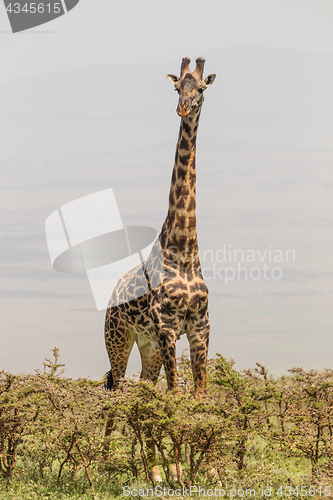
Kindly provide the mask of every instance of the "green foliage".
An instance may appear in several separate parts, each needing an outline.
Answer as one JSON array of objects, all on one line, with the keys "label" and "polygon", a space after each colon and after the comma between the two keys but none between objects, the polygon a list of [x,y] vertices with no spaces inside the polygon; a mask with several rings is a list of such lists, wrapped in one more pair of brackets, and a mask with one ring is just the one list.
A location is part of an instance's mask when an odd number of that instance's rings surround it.
[{"label": "green foliage", "polygon": [[276,391],[275,397],[278,407],[278,416],[283,422],[280,428],[271,429],[267,434],[267,439],[271,438],[279,442],[286,451],[296,450],[311,462],[312,477],[316,478],[319,474],[333,477],[332,461],[333,451],[333,370],[318,371],[311,369],[307,372],[301,368],[294,368],[288,371],[293,374],[293,378],[287,385],[284,378],[281,380],[282,384],[276,383],[281,389]]},{"label": "green foliage", "polygon": [[[137,383],[129,382],[123,385],[123,391],[113,397],[113,405],[117,410],[114,416],[120,422],[124,422],[132,432],[133,437],[137,440],[139,447],[145,479],[155,484],[150,472],[150,467],[155,461],[154,457],[150,457],[151,445],[155,445],[159,453],[159,460],[163,468],[165,479],[169,485],[174,484],[168,469],[172,463],[176,465],[178,480],[181,486],[190,487],[203,464],[210,458],[215,446],[225,441],[229,443],[230,419],[222,416],[219,407],[214,399],[208,398],[202,401],[195,401],[191,395],[171,392],[166,394],[164,389],[154,386],[148,382],[141,381]],[[182,446],[186,442],[190,447],[189,467],[182,478],[180,471],[182,459]]]},{"label": "green foliage", "polygon": [[230,416],[232,422],[233,438],[235,443],[234,450],[234,459],[237,464],[238,470],[241,471],[246,467],[247,444],[267,423],[268,416],[266,402],[271,400],[273,393],[273,386],[264,376],[264,380],[260,379],[259,373],[266,375],[265,369],[258,364],[261,370],[246,370],[240,373],[233,369],[233,359],[229,363],[222,355],[218,355],[214,367],[215,378],[214,382],[224,390],[219,394],[221,410]]},{"label": "green foliage", "polygon": [[275,379],[269,377],[266,369],[258,363],[255,369],[238,372],[234,368],[234,360],[228,361],[220,355],[208,362],[208,397],[195,402],[190,360],[184,354],[178,361],[178,370],[181,389],[177,392],[167,392],[162,385],[155,386],[145,381],[124,381],[120,390],[113,392],[105,391],[102,381],[64,378],[63,365],[59,363],[59,353],[56,347],[53,351],[54,360],[45,360],[43,372],[37,371],[35,375],[14,375],[0,371],[0,499],[39,498],[115,498],[122,494],[122,485],[143,484],[147,487],[157,485],[151,467],[159,465],[164,486],[189,488],[194,485],[214,484],[224,488],[274,487],[281,484],[306,485],[320,481],[331,481],[333,474],[333,370],[320,371],[297,368],[290,370],[290,375]]}]

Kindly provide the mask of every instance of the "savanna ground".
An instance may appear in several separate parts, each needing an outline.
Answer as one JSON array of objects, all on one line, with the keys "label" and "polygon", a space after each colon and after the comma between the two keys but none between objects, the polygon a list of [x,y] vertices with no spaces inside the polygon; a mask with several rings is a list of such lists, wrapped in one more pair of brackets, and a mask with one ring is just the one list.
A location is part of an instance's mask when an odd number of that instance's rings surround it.
[{"label": "savanna ground", "polygon": [[[195,402],[193,395],[193,383],[189,359],[183,355],[178,361],[178,371],[181,388],[180,393],[166,393],[163,381],[156,387],[147,382],[124,381],[120,391],[108,392],[103,389],[103,381],[65,378],[57,349],[53,348],[54,360],[45,360],[44,371],[31,375],[15,375],[0,371],[0,500],[43,499],[108,499],[140,496],[157,487],[155,498],[185,497],[191,494],[192,498],[212,497],[229,498],[265,498],[308,497],[317,499],[333,497],[333,370],[316,371],[293,367],[286,376],[273,379],[262,365],[239,372],[233,368],[233,361],[228,361],[220,355],[208,362],[208,398]],[[155,482],[152,472],[153,460],[150,444],[154,444],[162,482]],[[104,432],[112,426],[112,433]]]}]

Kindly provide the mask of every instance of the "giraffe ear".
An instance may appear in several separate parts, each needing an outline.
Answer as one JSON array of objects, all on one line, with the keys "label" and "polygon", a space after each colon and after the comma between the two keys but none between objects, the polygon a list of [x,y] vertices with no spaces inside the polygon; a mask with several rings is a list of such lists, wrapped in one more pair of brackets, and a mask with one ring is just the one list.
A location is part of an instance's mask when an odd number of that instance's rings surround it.
[{"label": "giraffe ear", "polygon": [[216,74],[212,74],[208,75],[205,79],[204,82],[206,86],[207,87],[213,84],[214,81],[216,77]]},{"label": "giraffe ear", "polygon": [[169,81],[174,85],[179,81],[179,79],[176,75],[172,74],[167,74],[166,76]]}]

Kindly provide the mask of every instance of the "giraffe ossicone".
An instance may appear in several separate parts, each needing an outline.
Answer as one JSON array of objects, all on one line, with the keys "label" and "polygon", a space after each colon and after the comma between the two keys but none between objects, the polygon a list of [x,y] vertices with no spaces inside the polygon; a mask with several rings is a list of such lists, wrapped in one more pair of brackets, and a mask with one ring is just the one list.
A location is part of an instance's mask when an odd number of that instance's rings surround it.
[{"label": "giraffe ossicone", "polygon": [[[171,182],[168,212],[159,236],[143,265],[130,270],[121,277],[112,294],[106,314],[105,325],[105,342],[111,365],[107,385],[109,389],[116,389],[125,374],[129,356],[135,341],[139,348],[142,364],[141,378],[157,382],[163,363],[166,374],[168,389],[178,389],[176,365],[176,340],[186,333],[190,346],[190,353],[195,389],[195,398],[206,396],[206,367],[210,328],[208,313],[208,289],[202,276],[197,237],[196,218],[196,168],[195,164],[197,132],[201,109],[204,99],[203,93],[214,81],[216,75],[212,74],[203,79],[204,58],[197,58],[194,72],[189,69],[190,59],[186,57],[182,60],[180,75],[168,74],[167,78],[174,86],[179,95],[177,114],[181,117],[181,121]],[[140,291],[147,281],[150,291],[140,296]],[[133,295],[139,298],[125,302],[124,297]]]}]

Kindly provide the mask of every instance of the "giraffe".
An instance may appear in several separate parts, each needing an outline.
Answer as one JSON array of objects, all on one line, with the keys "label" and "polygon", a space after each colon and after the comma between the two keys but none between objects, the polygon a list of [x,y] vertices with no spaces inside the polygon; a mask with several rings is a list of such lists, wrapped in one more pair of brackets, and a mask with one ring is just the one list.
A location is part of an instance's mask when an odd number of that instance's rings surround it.
[{"label": "giraffe", "polygon": [[[195,164],[197,132],[201,109],[204,100],[203,91],[214,82],[216,75],[212,74],[203,79],[203,73],[205,60],[201,58],[196,59],[196,68],[192,73],[189,68],[190,59],[186,57],[182,59],[180,77],[169,73],[167,77],[179,95],[177,113],[181,118],[180,128],[171,183],[168,212],[160,234],[153,247],[150,255],[144,262],[142,266],[138,266],[126,273],[120,278],[112,294],[106,314],[105,323],[105,342],[111,366],[107,379],[107,389],[118,389],[120,379],[124,377],[130,353],[135,341],[138,345],[142,364],[141,378],[149,380],[156,384],[163,363],[166,375],[168,390],[178,390],[176,363],[176,342],[182,334],[186,334],[190,345],[190,353],[195,389],[195,399],[206,396],[206,366],[210,327],[208,313],[208,289],[202,276],[197,238],[196,217],[196,169]],[[157,286],[153,286],[156,273],[162,273],[163,278]],[[147,294],[140,292],[148,282]],[[162,261],[158,260],[157,255],[161,255]]]}]

